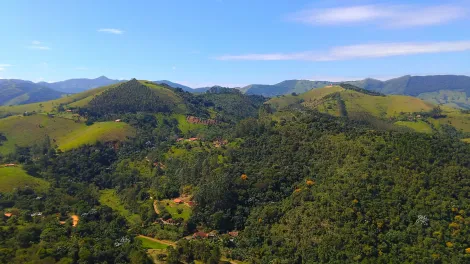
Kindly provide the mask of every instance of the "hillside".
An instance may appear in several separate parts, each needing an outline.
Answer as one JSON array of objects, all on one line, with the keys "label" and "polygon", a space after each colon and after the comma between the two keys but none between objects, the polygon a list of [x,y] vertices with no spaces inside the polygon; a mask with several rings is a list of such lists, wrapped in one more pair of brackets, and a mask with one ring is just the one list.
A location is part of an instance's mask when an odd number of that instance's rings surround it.
[{"label": "hillside", "polygon": [[0,168],[0,231],[5,229],[0,260],[7,263],[42,263],[40,259],[47,259],[48,263],[115,262],[117,256],[132,256],[132,260],[123,263],[149,263],[146,253],[156,259],[166,259],[174,263],[218,263],[222,259],[235,263],[433,263],[437,258],[444,263],[467,263],[470,231],[467,227],[470,208],[467,198],[470,146],[462,141],[462,134],[448,125],[468,127],[469,113],[444,106],[439,108],[418,98],[400,95],[387,95],[346,84],[315,89],[303,93],[272,98],[264,105],[265,97],[245,94],[236,89],[213,87],[203,94],[198,95],[151,82],[133,80],[103,87],[41,104],[2,107],[13,112],[32,108],[39,111],[11,115],[0,119],[0,132],[6,139],[0,149],[0,164],[14,164],[19,167]]},{"label": "hillside", "polygon": [[12,105],[27,104],[44,101],[53,100],[64,96],[64,93],[27,81],[11,79],[0,79],[0,105],[5,105],[7,106]]},{"label": "hillside", "polygon": [[47,83],[49,82],[41,82],[37,84],[66,93],[78,93],[95,88],[109,85],[121,82],[122,81],[110,79],[104,76],[102,76],[94,79],[78,78],[80,79],[71,79],[63,81],[55,82]]},{"label": "hillside", "polygon": [[160,80],[158,81],[154,81],[154,83],[159,84],[165,84],[170,86],[174,88],[180,88],[184,90],[182,91],[193,92],[193,90],[195,90],[190,87],[177,83],[166,80]]},{"label": "hillside", "polygon": [[267,97],[272,97],[280,95],[285,95],[293,93],[303,93],[312,89],[326,86],[332,84],[332,82],[324,81],[295,80],[287,80],[280,83],[272,85],[267,85],[255,84],[249,85],[240,89],[243,93],[247,94],[256,95],[261,95]]},{"label": "hillside", "polygon": [[435,110],[437,106],[431,103],[415,97],[399,95],[383,95],[371,93],[367,90],[353,89],[351,85],[343,84],[340,86],[335,86],[315,89],[300,95],[288,95],[277,98],[273,98],[267,102],[275,109],[279,110],[303,107],[316,110],[336,116],[345,116],[351,119],[365,121],[374,123],[381,127],[386,128],[391,125],[410,128],[416,131],[429,133],[445,125],[452,125],[458,130],[464,132],[470,132],[470,115],[452,107],[441,107],[439,111],[441,111],[437,118],[432,118],[430,113]]},{"label": "hillside", "polygon": [[134,129],[125,123],[107,122],[97,122],[92,125],[88,126],[81,122],[79,123],[71,119],[62,117],[49,117],[44,114],[36,114],[29,116],[13,116],[6,118],[0,119],[0,131],[7,139],[0,147],[0,153],[5,154],[15,152],[15,146],[25,147],[33,145],[44,140],[47,136],[58,149],[65,151],[86,144],[94,144],[98,141],[105,142],[123,141],[134,134]]},{"label": "hillside", "polygon": [[398,94],[414,96],[433,103],[440,104],[466,109],[470,109],[469,96],[470,98],[470,77],[466,76],[448,75],[418,76],[408,76],[410,75],[384,81],[372,79],[367,79],[359,81],[347,82],[359,87],[387,94]]}]

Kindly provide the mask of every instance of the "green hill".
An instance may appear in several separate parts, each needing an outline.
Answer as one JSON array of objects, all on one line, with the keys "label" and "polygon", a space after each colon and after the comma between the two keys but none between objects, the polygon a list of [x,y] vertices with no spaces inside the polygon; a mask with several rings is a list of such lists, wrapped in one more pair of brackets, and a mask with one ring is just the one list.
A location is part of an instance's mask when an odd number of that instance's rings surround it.
[{"label": "green hill", "polygon": [[0,79],[0,105],[13,105],[26,104],[50,100],[56,99],[64,96],[64,93],[27,81],[10,79]]},{"label": "green hill", "polygon": [[16,189],[20,189],[29,188],[39,192],[45,192],[50,185],[49,182],[39,178],[36,178],[27,174],[21,167],[0,167],[0,193],[8,193],[12,192]]},{"label": "green hill", "polygon": [[134,129],[125,123],[107,122],[97,122],[90,126],[88,126],[83,123],[78,123],[71,119],[60,117],[51,117],[41,114],[27,116],[13,116],[6,118],[0,119],[0,132],[4,134],[7,139],[0,148],[0,153],[4,154],[14,152],[15,145],[22,146],[30,146],[44,140],[47,135],[59,149],[64,151],[86,144],[93,144],[97,141],[107,142],[110,141],[121,141],[134,134]]},{"label": "green hill", "polygon": [[254,84],[244,87],[240,89],[243,93],[251,95],[261,95],[267,97],[272,97],[280,95],[285,95],[293,93],[303,93],[312,89],[317,88],[324,87],[328,85],[332,84],[332,82],[324,81],[297,80],[288,80],[272,85],[268,85]]},{"label": "green hill", "polygon": [[470,102],[469,98],[470,94],[470,77],[466,76],[448,75],[418,76],[407,76],[391,79],[386,81],[382,81],[373,79],[367,79],[359,81],[347,82],[359,87],[387,94],[398,94],[414,96],[436,104],[444,104],[453,107],[466,109],[470,109]]},{"label": "green hill", "polygon": [[440,108],[441,113],[437,119],[426,115],[438,106],[431,103],[415,97],[400,95],[384,95],[366,90],[358,89],[351,85],[343,84],[340,86],[335,86],[315,89],[299,95],[288,95],[277,98],[272,98],[268,102],[274,109],[279,110],[294,108],[303,108],[313,109],[336,116],[346,116],[351,119],[371,122],[380,125],[398,125],[402,127],[407,127],[419,132],[431,132],[438,129],[444,125],[452,125],[458,130],[464,132],[470,132],[470,114],[467,114],[457,109],[445,106]]}]

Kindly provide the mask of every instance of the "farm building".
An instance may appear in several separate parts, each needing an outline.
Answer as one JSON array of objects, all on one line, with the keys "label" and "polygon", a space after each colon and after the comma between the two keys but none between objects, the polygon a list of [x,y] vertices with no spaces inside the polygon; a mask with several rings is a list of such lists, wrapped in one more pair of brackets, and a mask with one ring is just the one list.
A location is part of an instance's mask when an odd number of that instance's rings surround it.
[{"label": "farm building", "polygon": [[202,232],[197,232],[193,234],[193,238],[206,238],[210,235],[208,233]]}]

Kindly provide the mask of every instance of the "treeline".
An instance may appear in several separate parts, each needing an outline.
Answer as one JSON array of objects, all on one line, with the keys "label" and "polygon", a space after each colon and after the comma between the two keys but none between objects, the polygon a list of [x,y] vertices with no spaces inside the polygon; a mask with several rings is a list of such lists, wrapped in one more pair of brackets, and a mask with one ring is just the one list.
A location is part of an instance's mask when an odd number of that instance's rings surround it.
[{"label": "treeline", "polygon": [[167,113],[171,111],[174,107],[171,103],[162,99],[150,88],[142,84],[134,78],[131,81],[121,84],[115,88],[109,89],[92,99],[86,109],[82,109],[81,115],[85,115],[89,117],[102,117],[107,115],[131,113],[144,112],[160,112]]}]

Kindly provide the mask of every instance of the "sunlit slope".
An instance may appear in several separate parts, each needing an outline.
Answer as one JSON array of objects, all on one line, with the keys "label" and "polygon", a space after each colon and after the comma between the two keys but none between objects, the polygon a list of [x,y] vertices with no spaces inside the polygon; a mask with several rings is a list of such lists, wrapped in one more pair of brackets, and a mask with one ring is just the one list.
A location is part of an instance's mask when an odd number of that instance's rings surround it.
[{"label": "sunlit slope", "polygon": [[54,100],[36,103],[22,105],[8,106],[0,106],[0,117],[4,116],[7,114],[22,114],[25,112],[34,112],[32,111],[41,112],[51,112],[55,110],[55,108],[62,104],[62,105],[67,106],[83,106],[87,104],[90,100],[104,91],[111,88],[115,87],[120,84],[115,84],[107,86],[101,87],[83,92],[78,94],[70,95]]},{"label": "sunlit slope", "polygon": [[0,193],[10,193],[17,189],[30,188],[38,192],[45,192],[49,188],[50,184],[45,180],[28,175],[21,167],[0,167]]},{"label": "sunlit slope", "polygon": [[48,135],[49,137],[58,148],[64,151],[85,144],[93,144],[97,141],[121,141],[134,134],[134,129],[125,123],[107,122],[97,122],[90,126],[88,126],[83,123],[77,123],[70,119],[58,117],[52,118],[42,114],[38,114],[30,116],[13,116],[6,118],[0,119],[0,132],[5,135],[7,139],[0,148],[0,153],[10,153],[14,151],[15,145],[22,146],[30,146],[43,140]]},{"label": "sunlit slope", "polygon": [[[286,109],[290,107],[304,107],[309,109],[313,109],[336,116],[347,116],[354,119],[363,119],[372,117],[378,119],[404,127],[407,127],[419,132],[429,133],[445,124],[454,126],[457,130],[465,132],[470,132],[470,114],[463,113],[461,110],[446,106],[441,106],[443,117],[435,119],[433,118],[415,118],[421,113],[428,112],[438,106],[416,97],[399,95],[373,95],[337,86],[331,86],[329,87],[315,89],[296,96],[290,95],[273,98],[267,102],[275,109],[279,110]],[[413,120],[407,120],[408,116]]]}]

